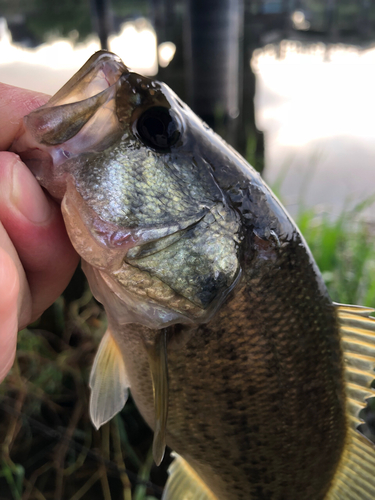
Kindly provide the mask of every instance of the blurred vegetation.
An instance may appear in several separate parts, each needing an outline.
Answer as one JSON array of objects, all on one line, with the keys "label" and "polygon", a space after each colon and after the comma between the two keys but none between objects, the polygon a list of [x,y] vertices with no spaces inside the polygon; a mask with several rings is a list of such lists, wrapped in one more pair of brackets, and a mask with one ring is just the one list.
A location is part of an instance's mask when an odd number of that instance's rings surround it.
[{"label": "blurred vegetation", "polygon": [[123,412],[98,431],[94,430],[88,415],[88,403],[89,399],[88,378],[97,347],[106,327],[106,319],[102,307],[92,297],[81,271],[77,270],[73,280],[64,294],[31,327],[20,332],[16,364],[0,388],[0,500],[86,500],[154,500],[161,497],[162,486],[166,479],[166,471],[154,466],[151,453],[152,433],[138,413],[132,400],[128,402]]},{"label": "blurred vegetation", "polygon": [[[373,221],[368,219],[365,215],[366,210],[375,203],[375,196],[370,197],[353,206],[348,202],[349,208],[345,208],[338,217],[334,217],[325,207],[307,208],[303,201],[306,196],[308,189],[320,160],[320,153],[312,155],[310,162],[310,167],[302,184],[297,198],[298,202],[298,212],[295,221],[306,241],[322,274],[332,300],[339,303],[356,304],[375,308],[375,226]],[[279,175],[272,186],[273,192],[281,199],[280,192],[289,170],[288,160],[281,169]]]},{"label": "blurred vegetation", "polygon": [[[23,35],[29,35],[35,45],[51,38],[64,37],[69,37],[75,41],[81,41],[94,32],[93,11],[93,0],[65,0],[54,2],[47,0],[0,0],[0,17],[5,16],[16,34],[15,26],[23,25]],[[118,31],[120,23],[128,19],[149,14],[150,8],[148,0],[110,0],[113,31]]]},{"label": "blurred vegetation", "polygon": [[353,209],[343,211],[337,219],[333,219],[327,212],[316,212],[312,209],[306,209],[301,211],[296,221],[311,250],[325,281],[332,299],[337,302],[352,304],[359,304],[371,307],[375,307],[375,229],[374,224],[361,220],[361,213],[375,201],[373,198],[356,205]]}]

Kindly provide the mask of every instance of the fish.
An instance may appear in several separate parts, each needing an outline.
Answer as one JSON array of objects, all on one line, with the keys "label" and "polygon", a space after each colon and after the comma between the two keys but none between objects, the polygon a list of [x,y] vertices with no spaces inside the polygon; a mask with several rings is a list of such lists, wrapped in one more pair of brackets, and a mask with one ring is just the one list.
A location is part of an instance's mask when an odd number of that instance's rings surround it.
[{"label": "fish", "polygon": [[108,326],[96,354],[90,378],[90,416],[97,429],[124,408],[130,390],[138,408],[154,432],[153,451],[155,462],[160,465],[167,445],[175,452],[163,500],[244,500],[369,500],[375,498],[375,450],[366,433],[367,425],[362,416],[374,394],[375,326],[372,308],[332,303],[318,268],[297,226],[257,172],[231,147],[194,114],[167,85],[130,71],[117,55],[100,50],[46,104],[25,117],[23,130],[12,146],[52,197],[59,201],[69,237],[80,256],[91,290],[107,312]]}]

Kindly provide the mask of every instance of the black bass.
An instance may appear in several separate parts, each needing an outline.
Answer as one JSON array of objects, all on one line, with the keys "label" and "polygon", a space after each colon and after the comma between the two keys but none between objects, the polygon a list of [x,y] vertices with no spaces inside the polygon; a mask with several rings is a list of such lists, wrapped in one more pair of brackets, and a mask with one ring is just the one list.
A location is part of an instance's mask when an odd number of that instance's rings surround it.
[{"label": "black bass", "polygon": [[258,174],[239,155],[201,121],[166,85],[131,72],[116,55],[102,51],[94,55],[49,102],[26,117],[24,131],[13,146],[51,195],[60,201],[69,236],[81,259],[94,296],[105,306],[109,325],[98,351],[91,374],[90,417],[97,428],[123,408],[130,388],[138,408],[155,433],[153,449],[156,463],[161,463],[166,443],[177,453],[163,499],[274,500],[375,499],[375,452],[358,431],[364,425],[358,415],[367,398],[374,396],[375,324],[367,308],[333,304],[306,244],[291,219]]}]

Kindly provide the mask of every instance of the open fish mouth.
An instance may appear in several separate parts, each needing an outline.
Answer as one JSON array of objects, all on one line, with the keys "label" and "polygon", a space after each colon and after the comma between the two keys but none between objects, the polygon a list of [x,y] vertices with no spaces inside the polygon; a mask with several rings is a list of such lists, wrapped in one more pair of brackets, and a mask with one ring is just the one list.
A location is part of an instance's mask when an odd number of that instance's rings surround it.
[{"label": "open fish mouth", "polygon": [[[77,156],[83,151],[98,151],[106,149],[122,135],[122,129],[116,111],[116,95],[123,80],[130,72],[118,56],[103,51],[90,58],[77,74],[72,77],[45,105],[34,111],[24,118],[25,132],[13,143],[12,150],[17,151],[39,180],[46,179],[46,169],[57,168],[69,159]],[[61,188],[50,183],[48,188],[52,195],[61,199]]]},{"label": "open fish mouth", "polygon": [[240,217],[231,205],[216,180],[214,171],[195,148],[196,142],[191,139],[199,123],[193,120],[190,130],[187,125],[192,112],[164,85],[130,71],[116,55],[99,51],[81,69],[48,103],[25,118],[25,132],[13,145],[49,193],[60,201],[67,230],[74,247],[88,265],[85,269],[92,279],[102,284],[96,288],[98,299],[111,309],[103,291],[109,288],[119,301],[118,307],[127,311],[125,321],[146,324],[152,328],[159,328],[173,322],[206,321],[223,301],[239,276]]}]

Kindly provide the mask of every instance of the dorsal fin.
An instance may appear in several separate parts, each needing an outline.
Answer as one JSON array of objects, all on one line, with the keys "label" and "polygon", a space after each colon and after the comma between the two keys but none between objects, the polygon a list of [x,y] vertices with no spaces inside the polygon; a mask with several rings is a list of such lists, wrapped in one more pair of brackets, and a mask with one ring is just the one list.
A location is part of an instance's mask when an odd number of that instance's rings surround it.
[{"label": "dorsal fin", "polygon": [[375,375],[375,319],[369,315],[375,310],[363,307],[336,304],[342,339],[342,345],[344,353],[347,401],[348,430],[347,439],[344,452],[330,490],[327,496],[327,500],[373,500],[375,496],[375,451],[374,444],[365,438],[361,433],[366,431],[366,425],[361,418],[361,411],[367,406],[369,398],[375,397],[373,386]]},{"label": "dorsal fin", "polygon": [[128,389],[130,386],[126,372],[124,360],[119,348],[111,333],[110,329],[108,328],[100,343],[93,365],[91,372],[89,385],[91,389],[90,404],[90,417],[96,429],[107,422],[122,409],[126,402],[128,397]]},{"label": "dorsal fin", "polygon": [[194,470],[182,457],[175,453],[171,455],[175,457],[168,470],[169,476],[165,489],[163,493],[162,500],[218,500],[217,498],[206,485]]}]

